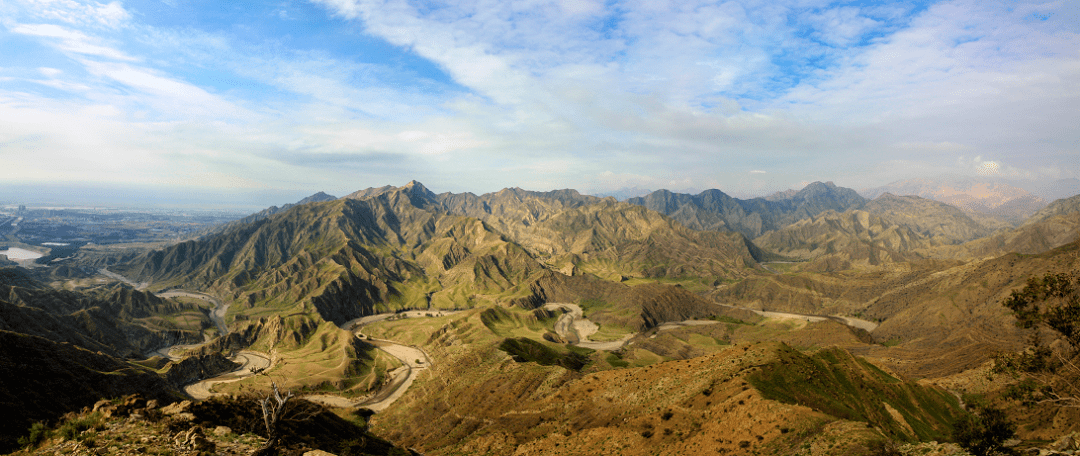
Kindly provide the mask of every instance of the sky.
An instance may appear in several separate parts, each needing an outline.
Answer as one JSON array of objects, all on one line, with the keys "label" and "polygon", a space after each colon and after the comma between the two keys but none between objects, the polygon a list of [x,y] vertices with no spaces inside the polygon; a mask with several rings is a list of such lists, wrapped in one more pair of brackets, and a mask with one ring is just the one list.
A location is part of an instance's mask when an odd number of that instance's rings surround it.
[{"label": "sky", "polygon": [[339,196],[361,189],[418,180],[434,191],[486,193],[510,186],[536,190],[571,188],[594,194],[629,188],[686,191],[717,188],[733,195],[761,195],[824,180],[858,190],[916,177],[947,175],[1043,182],[1080,176],[1080,1],[972,1],[833,2],[810,0],[731,1],[727,2],[584,0],[469,1],[351,0],[192,2],[181,0],[82,1],[76,0],[0,0],[0,193],[54,187],[194,198],[266,205],[261,199],[288,198],[324,191]]}]

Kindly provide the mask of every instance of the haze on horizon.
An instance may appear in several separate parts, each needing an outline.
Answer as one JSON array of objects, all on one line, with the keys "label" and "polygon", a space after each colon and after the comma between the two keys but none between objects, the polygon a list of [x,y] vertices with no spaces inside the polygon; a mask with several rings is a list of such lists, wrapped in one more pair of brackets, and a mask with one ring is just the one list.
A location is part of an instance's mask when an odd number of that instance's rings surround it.
[{"label": "haze on horizon", "polygon": [[760,195],[823,180],[858,189],[909,178],[944,174],[1037,182],[1080,177],[1080,4],[1073,2],[829,2],[825,1],[663,2],[648,1],[414,2],[399,0],[325,0],[206,5],[170,0],[113,1],[11,0],[0,5],[0,189],[70,187],[143,197],[181,193],[208,201],[228,194],[261,196],[277,205],[320,190],[339,196],[363,188],[418,180],[436,191],[483,193],[514,186],[537,190],[568,188],[599,194],[631,187],[672,190],[718,188],[735,195]]}]

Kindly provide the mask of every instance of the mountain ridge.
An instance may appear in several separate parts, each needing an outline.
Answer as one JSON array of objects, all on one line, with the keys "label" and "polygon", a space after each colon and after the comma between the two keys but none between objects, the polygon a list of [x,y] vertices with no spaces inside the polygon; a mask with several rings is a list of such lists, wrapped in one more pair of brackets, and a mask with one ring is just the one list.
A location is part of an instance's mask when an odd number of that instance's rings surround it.
[{"label": "mountain ridge", "polygon": [[873,199],[881,194],[887,192],[899,195],[912,195],[949,204],[970,213],[976,213],[1000,218],[1016,225],[1047,205],[1045,200],[1023,189],[1003,182],[986,179],[963,178],[957,177],[943,178],[921,178],[897,181],[880,187],[863,190],[861,194]]},{"label": "mountain ridge", "polygon": [[794,193],[772,198],[758,198],[742,200],[731,197],[719,190],[707,190],[697,195],[679,194],[660,189],[643,197],[627,199],[628,203],[640,205],[669,216],[690,228],[700,230],[721,230],[738,232],[751,239],[795,222],[831,209],[841,211],[859,207],[867,201],[853,190],[836,186],[831,182],[825,183],[815,182]]}]

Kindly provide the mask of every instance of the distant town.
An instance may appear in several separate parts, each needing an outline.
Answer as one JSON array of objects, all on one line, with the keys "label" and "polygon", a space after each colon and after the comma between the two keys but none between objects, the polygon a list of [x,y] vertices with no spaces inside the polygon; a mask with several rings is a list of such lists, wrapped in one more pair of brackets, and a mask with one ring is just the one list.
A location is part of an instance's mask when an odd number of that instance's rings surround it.
[{"label": "distant town", "polygon": [[71,256],[86,244],[106,245],[121,243],[168,243],[193,238],[213,226],[239,218],[244,214],[220,211],[142,210],[107,208],[92,208],[36,207],[24,205],[9,205],[0,207],[0,255],[6,255],[9,260],[24,261],[30,260],[42,264]]}]

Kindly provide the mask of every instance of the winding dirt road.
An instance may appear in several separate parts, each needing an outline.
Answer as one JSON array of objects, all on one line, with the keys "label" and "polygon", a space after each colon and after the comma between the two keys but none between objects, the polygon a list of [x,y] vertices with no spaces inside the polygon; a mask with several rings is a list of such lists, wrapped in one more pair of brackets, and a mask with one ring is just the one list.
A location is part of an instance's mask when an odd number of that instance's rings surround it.
[{"label": "winding dirt road", "polygon": [[[238,368],[231,372],[211,378],[198,381],[184,386],[184,391],[194,399],[201,400],[213,396],[212,388],[217,384],[235,382],[254,375],[271,367],[273,363],[271,355],[265,353],[243,350],[230,359],[241,364]],[[225,316],[229,305],[209,294],[198,292],[182,290],[169,290],[155,295],[165,298],[185,297],[199,299],[209,302],[215,307],[207,314],[217,327],[219,337],[230,333],[225,322]],[[195,349],[210,341],[209,336],[206,341],[198,344],[183,344],[164,347],[147,354],[147,356],[161,356],[177,362],[183,358],[173,354],[175,351]],[[126,283],[142,291],[149,286],[150,282],[136,283],[125,277],[102,268],[98,272],[106,277]]]},{"label": "winding dirt road", "polygon": [[229,331],[225,322],[224,318],[230,305],[223,303],[215,297],[204,293],[180,290],[171,290],[166,292],[158,293],[157,296],[169,298],[178,297],[185,297],[199,299],[207,301],[214,305],[214,307],[209,314],[209,316],[219,330],[219,335],[227,335]]},{"label": "winding dirt road", "polygon": [[[194,399],[201,400],[213,396],[212,388],[218,384],[235,382],[251,376],[270,368],[273,364],[272,356],[266,353],[244,350],[232,357],[231,361],[238,362],[242,365],[234,371],[186,385],[183,390]],[[225,304],[215,297],[205,293],[181,290],[170,290],[170,291],[157,294],[161,297],[185,297],[206,300],[215,306],[208,315],[218,328],[219,336],[227,335],[229,331],[224,319],[229,305]],[[203,344],[169,347],[170,348],[195,348]]]},{"label": "winding dirt road", "polygon": [[374,345],[380,350],[398,359],[403,365],[387,373],[390,379],[371,397],[359,400],[353,400],[339,396],[322,394],[308,395],[305,399],[328,406],[345,408],[354,407],[363,407],[377,412],[384,410],[405,394],[420,372],[431,366],[431,360],[427,353],[417,347],[404,345],[391,341],[364,337],[362,330],[363,326],[376,322],[404,315],[410,318],[431,317],[449,315],[457,311],[410,311],[398,313],[385,313],[358,318],[345,323],[340,327],[351,331],[357,336]]},{"label": "winding dirt road", "polygon": [[201,400],[206,399],[216,394],[212,392],[212,388],[216,385],[238,381],[251,376],[256,375],[255,373],[269,368],[272,364],[272,360],[264,353],[249,351],[241,351],[231,360],[242,363],[240,367],[233,371],[219,376],[192,383],[184,387],[184,391],[193,398],[197,400]]},{"label": "winding dirt road", "polygon": [[[599,326],[584,317],[581,308],[575,304],[565,303],[547,303],[543,307],[548,310],[561,310],[565,313],[560,315],[554,326],[554,331],[570,344],[597,350],[613,351],[623,347],[638,333],[631,333],[616,341],[604,342],[591,341],[588,337],[599,330]],[[808,322],[816,322],[831,320],[856,328],[872,331],[878,327],[877,323],[852,317],[811,315],[758,310],[734,306],[724,305],[724,307],[748,310],[766,318],[781,319],[793,319]],[[658,331],[672,330],[680,327],[716,324],[720,322],[711,320],[687,320],[679,322],[665,322],[657,327]]]},{"label": "winding dirt road", "polygon": [[555,322],[554,330],[558,335],[571,344],[590,349],[611,351],[624,347],[636,333],[627,334],[618,340],[605,342],[589,340],[589,336],[599,331],[599,325],[585,318],[582,310],[578,305],[569,303],[547,303],[543,307],[548,310],[561,310],[565,312]]},{"label": "winding dirt road", "polygon": [[845,325],[869,331],[873,331],[878,325],[877,323],[853,317],[825,315],[809,315],[783,312],[767,311],[725,305],[725,307],[748,310],[766,318],[787,319],[794,319],[809,322],[818,322],[828,320],[833,320]]}]

